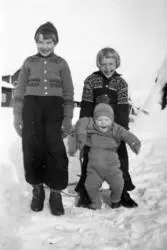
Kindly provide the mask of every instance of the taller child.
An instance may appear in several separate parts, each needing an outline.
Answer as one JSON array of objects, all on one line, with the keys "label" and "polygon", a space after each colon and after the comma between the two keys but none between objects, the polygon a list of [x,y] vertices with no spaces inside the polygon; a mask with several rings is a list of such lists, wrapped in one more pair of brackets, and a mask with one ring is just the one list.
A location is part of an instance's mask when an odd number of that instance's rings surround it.
[{"label": "taller child", "polygon": [[[106,103],[110,105],[113,109],[116,123],[123,126],[124,128],[128,129],[129,115],[128,92],[128,86],[126,82],[116,70],[120,65],[120,57],[118,53],[112,48],[108,47],[102,49],[98,52],[96,60],[96,64],[99,70],[93,73],[85,79],[84,85],[81,105],[80,118],[85,117],[92,117],[95,106],[99,103]],[[118,148],[118,152],[119,158],[121,165],[120,167],[122,171],[124,180],[124,186],[121,198],[121,204],[126,207],[136,207],[137,203],[130,197],[128,191],[133,190],[135,187],[132,182],[129,172],[128,156],[125,142],[122,142]],[[84,157],[83,162],[81,168],[81,177],[76,187],[76,191],[79,193],[80,197],[78,204],[78,206],[86,206],[89,202],[89,198],[86,191],[84,186],[86,177],[86,172],[88,160],[88,154],[89,148],[85,146],[84,151]]]},{"label": "taller child", "polygon": [[54,53],[54,49],[59,40],[57,30],[52,23],[48,22],[40,26],[37,30],[34,37],[37,47],[38,53],[27,58],[24,62],[19,75],[18,84],[15,89],[13,106],[14,110],[14,125],[17,132],[22,138],[23,157],[26,183],[27,182],[33,186],[33,195],[31,205],[32,211],[41,211],[43,208],[45,196],[44,188],[43,184],[46,184],[50,189],[50,194],[49,203],[52,214],[56,215],[60,215],[64,214],[64,209],[61,194],[61,190],[67,187],[68,179],[68,159],[62,137],[62,132],[65,137],[70,132],[72,125],[71,123],[73,115],[73,99],[74,93],[72,80],[70,70],[66,61],[62,58]]}]

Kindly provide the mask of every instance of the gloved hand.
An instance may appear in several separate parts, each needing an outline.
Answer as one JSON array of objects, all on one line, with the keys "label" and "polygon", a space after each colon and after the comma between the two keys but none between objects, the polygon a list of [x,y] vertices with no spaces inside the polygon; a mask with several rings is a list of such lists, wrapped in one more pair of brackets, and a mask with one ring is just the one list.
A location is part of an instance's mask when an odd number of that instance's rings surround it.
[{"label": "gloved hand", "polygon": [[21,116],[22,115],[14,115],[14,127],[18,135],[21,137],[22,135],[23,122]]},{"label": "gloved hand", "polygon": [[76,136],[76,141],[77,147],[81,152],[86,144],[87,140],[87,139],[85,134],[79,134]]},{"label": "gloved hand", "polygon": [[63,138],[67,137],[71,132],[72,134],[73,129],[72,124],[72,119],[68,117],[64,117],[61,128],[62,132],[62,134]]},{"label": "gloved hand", "polygon": [[132,149],[134,153],[139,154],[141,146],[141,143],[132,143]]},{"label": "gloved hand", "polygon": [[72,133],[73,134],[68,135],[67,140],[67,151],[70,156],[74,156],[77,150],[76,138],[74,134]]}]

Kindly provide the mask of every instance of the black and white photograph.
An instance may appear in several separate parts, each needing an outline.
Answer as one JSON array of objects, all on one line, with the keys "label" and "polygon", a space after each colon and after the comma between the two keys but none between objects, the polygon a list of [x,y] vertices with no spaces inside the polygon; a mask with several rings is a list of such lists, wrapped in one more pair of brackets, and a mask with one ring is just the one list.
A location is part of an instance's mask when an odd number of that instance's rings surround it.
[{"label": "black and white photograph", "polygon": [[167,0],[2,0],[0,4],[1,51],[0,68],[1,79],[0,98],[0,250],[147,250],[165,250],[167,245],[167,47]]}]

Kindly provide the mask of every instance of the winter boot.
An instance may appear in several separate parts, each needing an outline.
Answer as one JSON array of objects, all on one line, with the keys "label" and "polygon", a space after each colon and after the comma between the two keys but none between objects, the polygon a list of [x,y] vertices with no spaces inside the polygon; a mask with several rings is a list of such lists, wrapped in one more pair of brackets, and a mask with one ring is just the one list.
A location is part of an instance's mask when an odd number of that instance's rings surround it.
[{"label": "winter boot", "polygon": [[112,203],[111,204],[111,208],[114,209],[119,208],[121,206],[121,202],[114,202]]},{"label": "winter boot", "polygon": [[51,213],[54,215],[59,216],[64,214],[64,209],[62,201],[62,197],[60,191],[52,190],[51,190],[50,195],[49,202]]},{"label": "winter boot", "polygon": [[31,204],[31,208],[32,210],[37,212],[43,210],[45,196],[44,187],[43,189],[43,184],[38,184],[40,185],[33,185],[33,189],[32,191],[33,195]]},{"label": "winter boot", "polygon": [[86,190],[84,188],[83,190],[79,192],[79,198],[76,204],[77,207],[89,208],[91,203],[91,202]]},{"label": "winter boot", "polygon": [[128,208],[133,208],[138,206],[138,205],[130,196],[128,192],[123,192],[121,198],[121,205]]}]

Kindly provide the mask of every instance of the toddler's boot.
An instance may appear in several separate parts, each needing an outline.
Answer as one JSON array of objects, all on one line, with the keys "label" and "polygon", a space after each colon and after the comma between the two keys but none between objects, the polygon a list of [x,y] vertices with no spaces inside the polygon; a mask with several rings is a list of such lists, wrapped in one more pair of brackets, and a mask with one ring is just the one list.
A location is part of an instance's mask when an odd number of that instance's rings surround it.
[{"label": "toddler's boot", "polygon": [[121,206],[121,202],[114,202],[112,203],[111,204],[111,208],[114,209],[119,208]]},{"label": "toddler's boot", "polygon": [[38,184],[40,185],[33,185],[33,189],[32,191],[33,195],[31,205],[31,209],[36,212],[43,210],[45,195],[43,184]]},{"label": "toddler's boot", "polygon": [[64,214],[64,209],[62,201],[62,197],[60,191],[54,190],[52,189],[50,192],[50,194],[49,202],[51,213],[54,215],[59,216]]}]

